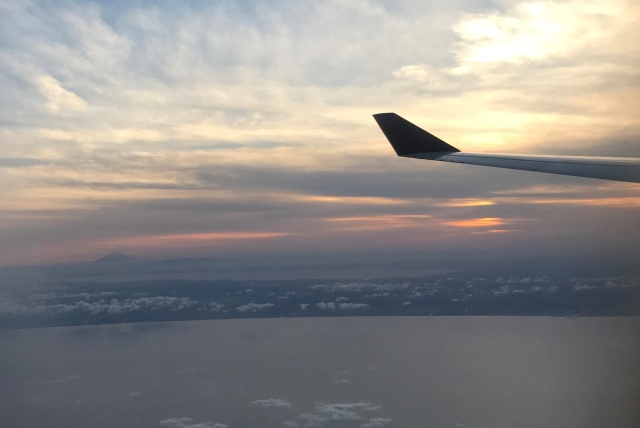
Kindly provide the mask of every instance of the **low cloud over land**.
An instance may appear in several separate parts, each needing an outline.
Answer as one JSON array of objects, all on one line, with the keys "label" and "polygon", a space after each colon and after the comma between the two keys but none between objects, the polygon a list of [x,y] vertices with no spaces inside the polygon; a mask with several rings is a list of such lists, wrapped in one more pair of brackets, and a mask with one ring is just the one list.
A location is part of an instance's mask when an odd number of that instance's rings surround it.
[{"label": "low cloud over land", "polygon": [[[491,277],[466,274],[443,274],[426,277],[343,281],[339,280],[152,280],[133,282],[69,282],[49,285],[4,287],[0,295],[0,325],[4,328],[35,327],[153,321],[255,318],[409,315],[467,315],[626,316],[640,314],[640,279],[636,277],[607,277],[525,276]],[[275,399],[262,399],[250,403],[255,407],[290,407],[290,401]]]}]

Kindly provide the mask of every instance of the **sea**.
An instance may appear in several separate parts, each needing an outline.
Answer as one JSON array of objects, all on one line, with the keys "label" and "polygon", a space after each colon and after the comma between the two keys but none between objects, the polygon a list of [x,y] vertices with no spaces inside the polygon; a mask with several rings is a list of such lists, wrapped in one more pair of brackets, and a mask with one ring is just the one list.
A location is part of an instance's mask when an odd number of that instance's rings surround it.
[{"label": "sea", "polygon": [[441,428],[640,427],[640,318],[610,317],[580,318],[538,317],[360,317],[253,319],[143,323],[13,330],[0,331],[0,427],[168,427],[173,428],[278,427]]}]

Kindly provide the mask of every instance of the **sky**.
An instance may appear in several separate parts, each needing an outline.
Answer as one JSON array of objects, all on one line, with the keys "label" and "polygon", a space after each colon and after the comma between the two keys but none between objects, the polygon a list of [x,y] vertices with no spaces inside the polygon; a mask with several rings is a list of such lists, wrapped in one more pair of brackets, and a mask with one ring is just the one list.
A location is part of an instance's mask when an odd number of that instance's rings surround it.
[{"label": "sky", "polygon": [[505,260],[509,259],[630,261],[640,252],[640,187],[635,184],[438,163],[398,158],[370,115],[392,110],[464,151],[640,157],[640,32],[640,5],[634,0],[500,1],[472,0],[434,1],[158,1],[1,1],[0,12],[0,266],[89,261],[116,250],[142,258],[208,257],[251,260],[380,263],[397,260]]}]

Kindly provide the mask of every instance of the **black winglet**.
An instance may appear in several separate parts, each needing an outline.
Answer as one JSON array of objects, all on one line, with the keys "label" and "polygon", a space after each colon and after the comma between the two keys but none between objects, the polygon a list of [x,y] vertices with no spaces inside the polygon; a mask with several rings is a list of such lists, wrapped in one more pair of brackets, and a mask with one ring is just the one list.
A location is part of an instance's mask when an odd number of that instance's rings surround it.
[{"label": "black winglet", "polygon": [[405,156],[420,153],[447,152],[459,152],[459,150],[431,134],[394,113],[382,113],[372,115],[396,152],[398,156]]}]

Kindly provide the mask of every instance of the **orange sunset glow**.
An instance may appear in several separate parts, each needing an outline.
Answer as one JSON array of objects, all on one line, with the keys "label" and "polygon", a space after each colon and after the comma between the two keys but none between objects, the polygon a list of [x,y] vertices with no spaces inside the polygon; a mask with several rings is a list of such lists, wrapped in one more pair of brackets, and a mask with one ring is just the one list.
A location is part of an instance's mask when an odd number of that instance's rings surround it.
[{"label": "orange sunset glow", "polygon": [[507,223],[503,219],[499,218],[476,218],[474,219],[470,219],[454,221],[448,221],[443,223],[448,226],[466,228],[494,227],[503,225]]},{"label": "orange sunset glow", "polygon": [[289,233],[274,233],[229,232],[225,233],[203,233],[175,234],[152,236],[143,236],[127,237],[109,238],[95,243],[106,248],[118,248],[123,247],[136,249],[137,248],[148,248],[181,247],[195,245],[199,245],[216,246],[225,242],[233,241],[254,240],[260,240],[284,237],[292,234]]}]

